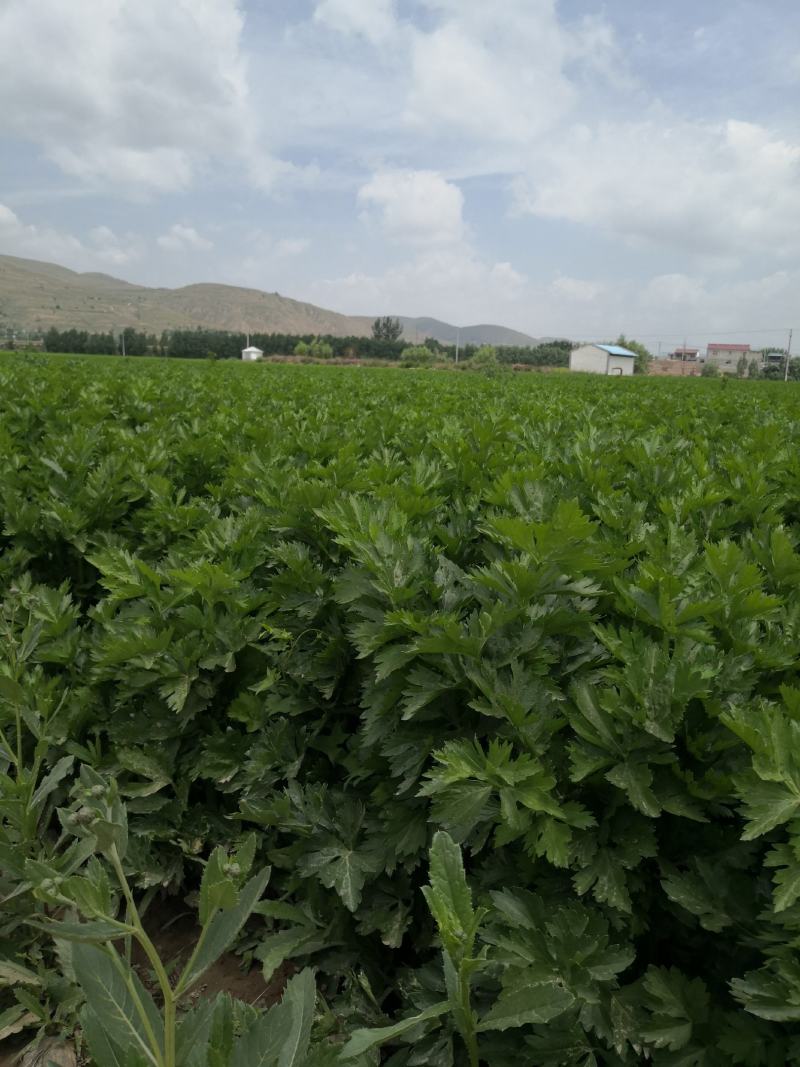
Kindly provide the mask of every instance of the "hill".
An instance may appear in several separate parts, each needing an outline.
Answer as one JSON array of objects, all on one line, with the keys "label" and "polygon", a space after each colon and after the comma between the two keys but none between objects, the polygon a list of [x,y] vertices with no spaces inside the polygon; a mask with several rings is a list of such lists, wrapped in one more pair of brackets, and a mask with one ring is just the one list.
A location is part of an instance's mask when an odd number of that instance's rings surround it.
[{"label": "hill", "polygon": [[254,332],[323,333],[339,336],[363,335],[369,332],[372,320],[365,317],[350,317],[272,293],[218,284],[196,284],[174,289],[139,286],[104,274],[75,272],[52,264],[0,255],[0,330],[45,330],[52,326],[102,332],[128,326],[158,334],[165,329],[202,327]]},{"label": "hill", "polygon": [[[129,326],[158,335],[165,329],[204,328],[238,331],[361,336],[369,335],[374,318],[370,316],[348,316],[273,293],[222,284],[200,283],[174,289],[144,287],[99,272],[79,273],[54,264],[0,255],[0,333],[44,331],[52,327],[104,332]],[[482,325],[460,328],[460,344],[535,344],[538,340],[502,326]],[[444,343],[454,343],[459,328],[436,319],[401,317],[405,337],[414,343],[430,336]]]},{"label": "hill", "polygon": [[506,327],[489,324],[470,326],[460,328],[434,318],[414,318],[399,316],[406,337],[421,342],[427,337],[431,337],[443,343],[452,344],[456,342],[457,334],[461,345],[473,344],[508,345],[522,346],[535,345],[552,338],[537,338]]}]

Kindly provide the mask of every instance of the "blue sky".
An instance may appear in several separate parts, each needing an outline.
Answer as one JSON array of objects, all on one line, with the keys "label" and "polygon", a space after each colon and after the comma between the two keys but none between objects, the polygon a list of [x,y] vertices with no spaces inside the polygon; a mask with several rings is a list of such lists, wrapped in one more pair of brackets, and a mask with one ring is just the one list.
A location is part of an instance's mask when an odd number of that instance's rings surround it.
[{"label": "blue sky", "polygon": [[0,77],[0,250],[160,286],[215,280],[267,289],[350,313],[430,315],[462,324],[495,321],[537,334],[602,339],[623,331],[664,349],[685,338],[700,344],[712,338],[783,344],[786,328],[797,324],[800,267],[800,6],[793,0],[672,0],[668,5],[631,0],[500,0],[249,0],[3,0],[0,35],[6,46]]}]

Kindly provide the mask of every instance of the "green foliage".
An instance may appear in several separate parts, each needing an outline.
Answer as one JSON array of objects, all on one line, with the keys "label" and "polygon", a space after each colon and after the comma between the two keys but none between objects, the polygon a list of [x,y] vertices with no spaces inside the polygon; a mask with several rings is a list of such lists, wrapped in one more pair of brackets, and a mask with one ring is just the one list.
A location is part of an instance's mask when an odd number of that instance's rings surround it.
[{"label": "green foliage", "polygon": [[489,345],[483,345],[473,354],[469,360],[461,364],[462,369],[469,369],[478,371],[488,374],[495,374],[500,368],[500,363],[498,357],[497,349]]},{"label": "green foliage", "polygon": [[331,344],[317,337],[309,346],[309,354],[312,358],[319,359],[330,359],[333,355],[333,348]]},{"label": "green foliage", "polygon": [[761,377],[771,380],[775,380],[784,381],[785,374],[791,382],[800,380],[800,358],[794,357],[790,357],[788,363],[788,375],[785,358],[777,362],[770,362],[763,367],[761,373]]},{"label": "green foliage", "polygon": [[[316,995],[314,976],[308,969],[288,982],[281,1002],[263,1015],[238,1005],[223,994],[179,1017],[178,1004],[236,938],[264,892],[270,873],[268,868],[249,876],[255,854],[255,835],[251,835],[230,855],[218,846],[206,862],[199,890],[199,933],[193,952],[178,975],[173,980],[144,927],[123,866],[128,849],[127,814],[116,785],[84,765],[72,792],[73,804],[59,813],[63,827],[91,846],[91,855],[82,870],[68,878],[50,877],[40,862],[30,862],[25,870],[36,895],[53,907],[76,917],[65,920],[49,918],[36,924],[59,941],[69,943],[70,970],[86,1001],[79,1019],[88,1050],[99,1067],[147,1064],[157,1067],[248,1067],[257,1062],[267,1067],[299,1066],[307,1062]],[[130,953],[115,943],[136,941],[150,964],[160,997],[159,1007],[130,962]],[[118,884],[113,892],[108,867]],[[97,860],[102,855],[108,868]]]},{"label": "green foliage", "polygon": [[332,358],[334,353],[333,348],[330,344],[318,338],[315,338],[309,342],[302,340],[297,343],[294,348],[294,354],[300,356],[308,357],[315,360]]},{"label": "green foliage", "polygon": [[117,339],[113,333],[91,333],[74,329],[62,330],[52,327],[44,334],[44,345],[47,352],[65,352],[79,354],[122,354],[124,341],[124,354],[128,356],[140,356],[149,353],[157,354],[158,343],[155,337],[130,327],[124,328]]},{"label": "green foliage", "polygon": [[423,345],[418,346],[408,346],[403,349],[401,355],[401,366],[408,368],[421,367],[431,367],[436,361],[436,354],[429,348]]},{"label": "green foliage", "polygon": [[[7,355],[0,362],[0,620],[3,648],[0,676],[0,1033],[69,1031],[79,1010],[98,1066],[165,1051],[173,998],[176,1061],[206,1034],[223,1058],[202,1065],[246,1063],[279,1032],[308,1043],[308,1064],[413,1064],[682,1065],[771,1067],[800,1061],[800,678],[799,434],[796,385],[694,382],[690,398],[669,379],[610,381],[569,376],[406,375],[322,366],[267,366],[257,380],[235,361],[179,363]],[[123,964],[144,903],[162,892],[189,899],[206,931],[184,973],[140,987]],[[187,1007],[209,961],[227,944],[272,975],[313,966],[320,995],[313,1006],[307,970],[286,989],[289,1006],[278,1017],[231,1003]]]},{"label": "green foliage", "polygon": [[475,353],[472,358],[473,365],[491,365],[497,363],[497,350],[494,346],[488,345],[481,345]]},{"label": "green foliage", "polygon": [[[126,354],[149,354],[173,358],[206,359],[212,351],[219,359],[239,359],[241,351],[250,341],[268,355],[309,355],[309,349],[315,342],[329,346],[333,357],[398,361],[406,346],[399,321],[388,318],[377,322],[395,324],[386,331],[383,325],[369,337],[349,337],[262,333],[247,335],[221,330],[198,329],[165,331],[160,338],[126,329]],[[46,351],[64,353],[121,354],[121,348],[113,334],[89,334],[84,331],[51,329],[44,336]],[[568,366],[571,341],[560,340],[533,346],[501,346],[496,349],[500,363],[536,366]],[[455,360],[455,344],[445,344],[433,338],[426,338],[423,345],[444,360]],[[467,344],[460,348],[461,359],[469,361],[479,350],[477,346]],[[316,358],[331,358],[325,355]]]},{"label": "green foliage", "polygon": [[372,326],[372,336],[374,340],[381,341],[396,342],[400,340],[402,336],[402,325],[398,319],[390,316],[376,318]]},{"label": "green foliage", "polygon": [[648,349],[641,343],[631,339],[627,339],[622,333],[615,343],[635,353],[634,374],[647,374],[652,360],[652,356]]},{"label": "green foliage", "polygon": [[703,365],[701,372],[701,377],[715,378],[719,377],[720,373],[718,365],[711,361],[706,361]]},{"label": "green foliage", "polygon": [[498,346],[497,350],[499,362],[536,366],[568,367],[570,353],[573,347],[572,341],[567,340],[557,340],[533,346]]}]

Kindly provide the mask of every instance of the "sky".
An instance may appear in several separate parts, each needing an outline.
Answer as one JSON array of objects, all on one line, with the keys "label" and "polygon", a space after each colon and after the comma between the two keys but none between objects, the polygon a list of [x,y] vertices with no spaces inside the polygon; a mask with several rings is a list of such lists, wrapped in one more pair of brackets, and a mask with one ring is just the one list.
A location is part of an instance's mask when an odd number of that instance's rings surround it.
[{"label": "sky", "polygon": [[797,0],[606,0],[209,0],[0,0],[0,251],[163,287],[213,280],[273,291],[350,314],[434,316],[460,325],[495,322],[533,334],[603,341],[624,332],[658,350],[715,339],[784,346],[791,326],[800,327],[800,11]]}]

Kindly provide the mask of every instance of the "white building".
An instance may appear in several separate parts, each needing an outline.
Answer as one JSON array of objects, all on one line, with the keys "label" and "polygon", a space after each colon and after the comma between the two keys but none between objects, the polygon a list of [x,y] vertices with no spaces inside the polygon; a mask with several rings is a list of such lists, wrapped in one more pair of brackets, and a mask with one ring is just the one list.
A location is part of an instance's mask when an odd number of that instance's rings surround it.
[{"label": "white building", "polygon": [[743,357],[747,362],[753,355],[749,344],[713,343],[708,343],[706,353],[706,362],[716,364],[723,373],[735,373],[739,362]]},{"label": "white building", "polygon": [[634,371],[635,353],[621,346],[600,344],[586,344],[571,350],[569,366],[570,371],[586,372],[606,375],[619,376],[632,375]]},{"label": "white building", "polygon": [[256,347],[248,345],[247,347],[242,350],[241,357],[243,361],[258,361],[263,355],[263,350]]}]

